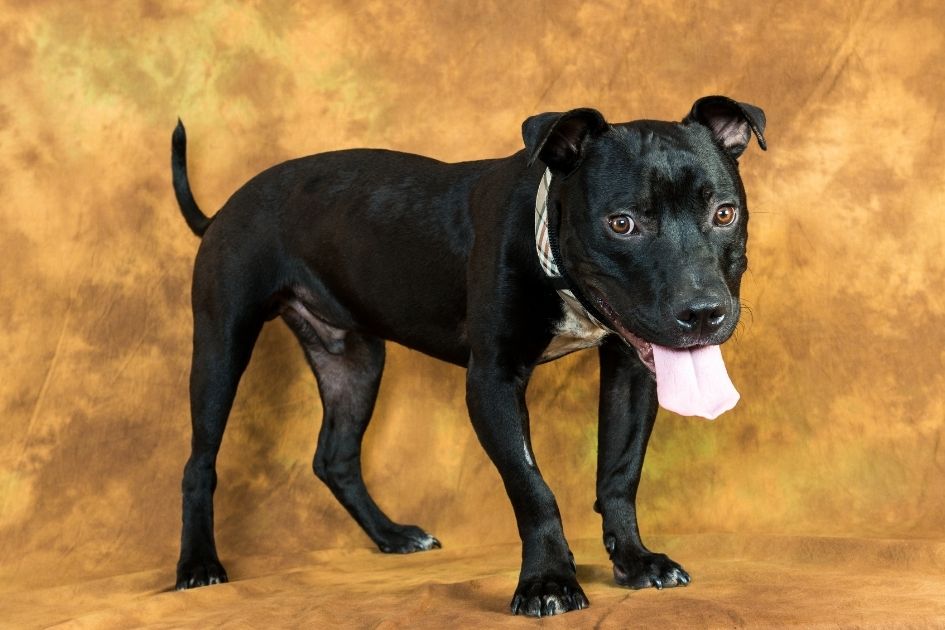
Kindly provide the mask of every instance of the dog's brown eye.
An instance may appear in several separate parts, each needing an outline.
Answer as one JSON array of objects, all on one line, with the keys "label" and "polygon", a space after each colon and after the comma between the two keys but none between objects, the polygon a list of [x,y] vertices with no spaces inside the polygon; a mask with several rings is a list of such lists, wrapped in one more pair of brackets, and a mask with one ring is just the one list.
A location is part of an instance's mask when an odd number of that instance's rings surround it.
[{"label": "dog's brown eye", "polygon": [[732,224],[735,218],[736,214],[735,208],[732,206],[721,206],[716,210],[714,218],[714,223],[719,226],[726,226]]},{"label": "dog's brown eye", "polygon": [[617,215],[609,218],[609,225],[614,232],[618,234],[628,234],[634,229],[634,221],[628,215]]}]

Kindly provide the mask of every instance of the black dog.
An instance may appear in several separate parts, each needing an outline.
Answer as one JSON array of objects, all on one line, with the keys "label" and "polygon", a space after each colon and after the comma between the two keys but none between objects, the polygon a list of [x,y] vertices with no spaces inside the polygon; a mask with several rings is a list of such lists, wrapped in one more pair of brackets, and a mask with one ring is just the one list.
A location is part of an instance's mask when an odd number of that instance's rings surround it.
[{"label": "black dog", "polygon": [[643,546],[637,526],[635,499],[646,448],[658,406],[653,352],[710,347],[729,339],[738,321],[740,276],[745,271],[748,209],[736,162],[754,133],[763,149],[764,113],[756,107],[716,95],[699,99],[681,123],[650,121],[610,124],[593,108],[537,115],[523,122],[524,150],[507,158],[448,164],[424,157],[383,150],[346,150],[292,160],[265,170],[236,192],[212,220],[197,208],[187,180],[184,129],[179,123],[173,135],[172,171],[177,201],[190,228],[203,239],[196,258],[193,281],[194,344],[190,388],[193,429],[192,452],[183,475],[183,527],[177,589],[228,581],[214,545],[212,496],[216,485],[215,461],[237,387],[263,323],[280,316],[297,336],[317,380],[324,411],[313,470],[383,552],[407,553],[441,546],[420,527],[392,522],[369,496],[360,471],[361,440],[372,414],[385,359],[385,339],[467,368],[467,406],[477,436],[500,473],[514,510],[524,550],[520,578],[511,605],[512,612],[541,616],[587,607],[553,494],[543,480],[531,451],[525,389],[534,366],[578,349],[599,345],[601,380],[596,510],[603,515],[603,537],[619,584],[636,588],[687,585],[690,577],[676,562]]}]

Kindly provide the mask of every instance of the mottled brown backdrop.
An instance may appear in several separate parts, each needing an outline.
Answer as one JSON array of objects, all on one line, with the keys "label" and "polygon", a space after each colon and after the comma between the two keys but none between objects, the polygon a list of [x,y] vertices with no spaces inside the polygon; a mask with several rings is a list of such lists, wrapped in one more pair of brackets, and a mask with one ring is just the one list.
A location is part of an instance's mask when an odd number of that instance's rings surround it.
[{"label": "mottled brown backdrop", "polygon": [[[507,155],[521,148],[520,121],[537,112],[594,105],[612,120],[681,118],[698,96],[719,93],[757,104],[768,114],[768,153],[753,144],[741,162],[751,208],[750,268],[742,291],[750,310],[724,353],[743,402],[714,423],[660,412],[639,496],[643,534],[727,533],[945,540],[945,326],[943,202],[945,198],[945,11],[940,3],[859,2],[779,6],[753,2],[317,2],[6,2],[0,10],[0,326],[0,594],[149,571],[162,586],[172,585],[179,532],[179,482],[189,443],[190,273],[198,243],[179,216],[169,180],[169,140],[178,115],[189,128],[191,180],[202,208],[214,212],[250,175],[287,158],[345,147],[387,147],[453,161]],[[288,328],[276,321],[266,327],[240,389],[219,461],[217,528],[221,558],[290,554],[348,546],[367,548],[370,543],[310,470],[321,410],[313,380]],[[382,505],[398,520],[418,523],[454,549],[518,540],[512,514],[497,474],[478,445],[465,413],[463,371],[393,345],[365,451],[366,479]],[[569,539],[600,539],[600,520],[592,511],[596,450],[597,353],[588,350],[538,369],[529,391],[536,456],[560,503]]]}]

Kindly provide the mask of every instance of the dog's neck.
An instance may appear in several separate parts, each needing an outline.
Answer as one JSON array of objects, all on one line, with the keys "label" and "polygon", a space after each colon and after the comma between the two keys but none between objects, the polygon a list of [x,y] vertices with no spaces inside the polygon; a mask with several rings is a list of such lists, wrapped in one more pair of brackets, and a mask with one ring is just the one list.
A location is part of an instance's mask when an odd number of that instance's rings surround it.
[{"label": "dog's neck", "polygon": [[578,297],[561,271],[561,266],[555,253],[557,243],[556,230],[553,235],[549,224],[548,199],[552,176],[550,169],[546,168],[543,174],[536,194],[535,211],[535,236],[536,250],[539,262],[546,276],[550,279],[558,294],[564,302],[566,309],[581,317],[589,320],[593,325],[609,332],[609,328],[600,322],[585,305],[583,299]]}]

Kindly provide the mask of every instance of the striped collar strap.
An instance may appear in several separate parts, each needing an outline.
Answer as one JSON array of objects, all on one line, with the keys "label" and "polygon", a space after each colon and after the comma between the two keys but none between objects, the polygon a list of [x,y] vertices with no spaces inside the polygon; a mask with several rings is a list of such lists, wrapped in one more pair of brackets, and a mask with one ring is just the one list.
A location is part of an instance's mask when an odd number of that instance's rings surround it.
[{"label": "striped collar strap", "polygon": [[554,279],[558,279],[562,277],[552,251],[548,229],[548,195],[552,176],[550,170],[546,168],[542,176],[537,192],[535,206],[535,235],[537,252],[540,264],[547,277]]},{"label": "striped collar strap", "polygon": [[548,198],[552,177],[550,169],[546,169],[543,174],[536,194],[535,211],[535,238],[537,255],[541,266],[546,276],[551,279],[554,286],[567,307],[575,314],[589,320],[596,326],[609,330],[588,309],[580,298],[575,295],[561,271],[555,253],[557,246],[557,233],[553,246],[548,219]]}]

